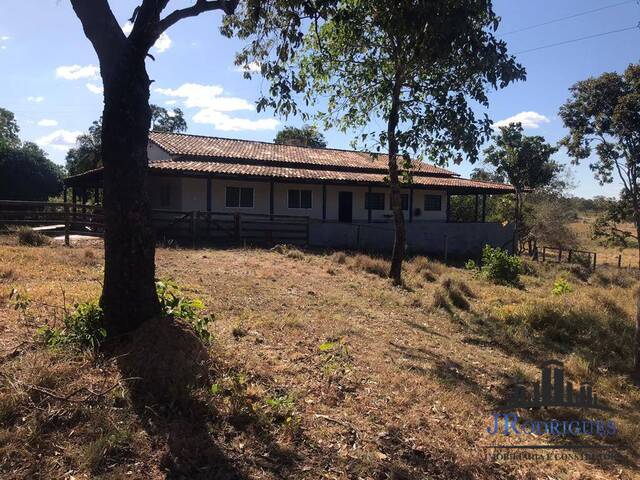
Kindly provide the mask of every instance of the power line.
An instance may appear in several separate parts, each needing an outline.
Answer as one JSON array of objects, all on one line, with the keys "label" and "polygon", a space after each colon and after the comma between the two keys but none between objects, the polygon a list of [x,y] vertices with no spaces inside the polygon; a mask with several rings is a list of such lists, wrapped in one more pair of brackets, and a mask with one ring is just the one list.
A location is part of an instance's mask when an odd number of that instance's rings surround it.
[{"label": "power line", "polygon": [[555,43],[542,46],[520,51],[513,54],[517,55],[558,46],[578,42],[584,40],[600,37],[616,33],[618,33],[635,29],[640,29],[640,23],[629,27],[591,35]]},{"label": "power line", "polygon": [[560,22],[566,20],[601,11],[619,6],[626,4],[633,3],[637,3],[639,0],[627,0],[622,2],[621,2],[590,10],[559,18],[551,20],[541,23],[532,25],[500,34],[498,34],[502,37],[513,34]]}]

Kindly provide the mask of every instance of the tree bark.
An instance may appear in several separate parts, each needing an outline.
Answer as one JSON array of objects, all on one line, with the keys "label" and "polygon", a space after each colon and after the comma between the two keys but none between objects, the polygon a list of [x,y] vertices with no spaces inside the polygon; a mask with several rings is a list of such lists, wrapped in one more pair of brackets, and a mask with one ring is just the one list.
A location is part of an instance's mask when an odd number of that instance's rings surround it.
[{"label": "tree bark", "polygon": [[[634,342],[634,371],[633,375],[637,383],[640,383],[640,292],[637,292],[636,297],[636,320]],[[636,207],[636,234],[638,239],[640,239],[640,213]],[[640,272],[640,243],[638,249],[638,267]]]},{"label": "tree bark", "polygon": [[398,74],[396,76],[392,97],[391,107],[387,127],[388,145],[389,143],[388,160],[389,175],[391,198],[391,208],[393,212],[395,230],[395,234],[389,275],[392,279],[395,285],[402,285],[402,264],[404,259],[406,238],[405,224],[402,209],[398,167],[397,163],[398,145],[396,131],[399,120],[399,111],[401,84]]},{"label": "tree bark", "polygon": [[126,49],[114,65],[102,65],[102,74],[105,91],[105,106],[103,116],[102,140],[104,171],[105,253],[105,267],[103,288],[100,304],[103,309],[110,334],[121,334],[134,330],[143,322],[159,314],[160,308],[155,289],[155,244],[151,209],[147,193],[148,161],[147,151],[148,133],[151,117],[149,102],[149,90],[150,82],[145,67],[144,58],[131,49]]}]

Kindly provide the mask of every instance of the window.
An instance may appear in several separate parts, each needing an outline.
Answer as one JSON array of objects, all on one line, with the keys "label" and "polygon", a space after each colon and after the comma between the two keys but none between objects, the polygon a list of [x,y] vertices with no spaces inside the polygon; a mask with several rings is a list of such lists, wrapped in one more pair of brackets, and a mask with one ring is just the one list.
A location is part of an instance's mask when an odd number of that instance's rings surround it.
[{"label": "window", "polygon": [[160,199],[160,207],[170,207],[171,205],[171,186],[169,183],[165,183],[160,186],[160,193],[159,191]]},{"label": "window", "polygon": [[440,211],[442,208],[442,197],[439,195],[425,195],[424,202],[424,211]]},{"label": "window", "polygon": [[384,210],[385,204],[385,193],[371,193],[367,192],[365,195],[365,209],[370,210],[368,209],[375,210]]},{"label": "window", "polygon": [[238,207],[247,208],[254,208],[254,188],[238,187],[231,187],[227,186],[226,189],[226,199],[225,206],[228,208]]},{"label": "window", "polygon": [[401,209],[404,211],[408,211],[409,209],[409,194],[401,194]]},{"label": "window", "polygon": [[312,209],[312,194],[311,190],[300,190],[294,189],[288,191],[288,208],[293,209]]}]

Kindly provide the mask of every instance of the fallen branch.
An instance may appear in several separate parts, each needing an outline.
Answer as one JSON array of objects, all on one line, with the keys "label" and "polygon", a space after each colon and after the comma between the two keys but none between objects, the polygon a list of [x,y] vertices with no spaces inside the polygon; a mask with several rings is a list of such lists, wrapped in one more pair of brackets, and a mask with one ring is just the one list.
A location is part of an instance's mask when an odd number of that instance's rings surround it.
[{"label": "fallen branch", "polygon": [[315,418],[320,418],[325,420],[342,426],[350,430],[353,435],[358,439],[360,438],[358,430],[351,424],[347,422],[325,415],[321,414],[315,414]]}]

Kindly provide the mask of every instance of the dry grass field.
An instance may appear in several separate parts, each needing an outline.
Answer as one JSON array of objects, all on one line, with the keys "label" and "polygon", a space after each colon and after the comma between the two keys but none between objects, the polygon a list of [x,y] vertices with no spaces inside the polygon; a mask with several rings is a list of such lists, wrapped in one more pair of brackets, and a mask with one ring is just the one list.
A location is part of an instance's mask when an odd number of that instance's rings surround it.
[{"label": "dry grass field", "polygon": [[[575,233],[581,249],[597,252],[598,258],[598,264],[605,264],[617,266],[618,256],[622,254],[622,267],[638,268],[638,249],[636,245],[629,248],[624,248],[608,247],[599,239],[594,239],[592,234],[595,217],[591,215],[582,215],[578,220],[570,225],[571,228]],[[619,227],[630,232],[636,231],[632,224],[624,224]]]},{"label": "dry grass field", "polygon": [[[406,265],[406,287],[396,288],[378,274],[387,268],[384,260],[354,254],[252,249],[215,250],[158,249],[158,277],[175,281],[188,296],[202,299],[213,316],[210,381],[193,387],[187,400],[160,404],[144,401],[130,391],[135,378],[125,378],[114,355],[47,348],[37,337],[38,327],[59,321],[61,307],[98,297],[103,266],[101,245],[25,247],[7,235],[0,238],[0,478],[40,478],[367,479],[629,479],[640,478],[640,390],[628,380],[633,330],[635,278],[623,271],[600,269],[593,274],[580,268],[549,265],[529,265],[520,288],[495,285],[467,270],[416,257]],[[496,442],[486,431],[492,411],[503,401],[513,383],[539,379],[538,363],[551,358],[562,360],[574,382],[591,381],[594,391],[612,407],[612,411],[590,411],[580,416],[615,420],[619,433],[603,441],[616,450],[613,460],[494,461],[483,446]],[[14,289],[30,302],[26,308],[16,308]],[[563,444],[571,440],[542,437],[533,442]],[[569,286],[559,293],[551,292],[562,277]],[[515,445],[524,443],[513,436],[499,441]],[[541,414],[522,410],[524,418]],[[559,418],[576,414],[558,411]]]}]

